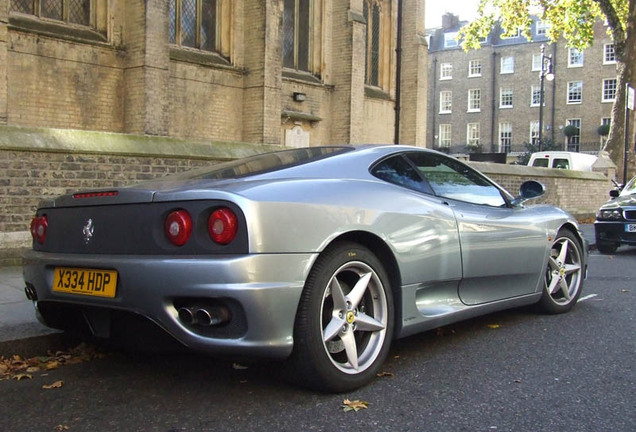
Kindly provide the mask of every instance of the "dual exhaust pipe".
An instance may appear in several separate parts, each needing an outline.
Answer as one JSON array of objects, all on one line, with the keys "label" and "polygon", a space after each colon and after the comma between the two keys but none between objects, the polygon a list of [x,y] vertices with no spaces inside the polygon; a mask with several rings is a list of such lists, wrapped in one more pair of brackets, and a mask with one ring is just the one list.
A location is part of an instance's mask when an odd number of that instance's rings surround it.
[{"label": "dual exhaust pipe", "polygon": [[179,320],[183,323],[192,326],[196,326],[209,327],[223,324],[229,321],[231,316],[229,311],[226,307],[220,306],[214,306],[210,307],[202,306],[190,306],[178,308],[178,314]]}]

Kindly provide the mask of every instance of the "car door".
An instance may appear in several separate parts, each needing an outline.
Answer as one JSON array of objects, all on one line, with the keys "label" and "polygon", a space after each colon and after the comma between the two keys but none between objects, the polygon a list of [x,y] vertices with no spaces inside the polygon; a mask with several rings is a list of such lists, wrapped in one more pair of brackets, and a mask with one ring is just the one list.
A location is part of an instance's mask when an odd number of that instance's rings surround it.
[{"label": "car door", "polygon": [[461,249],[462,279],[459,285],[459,296],[462,302],[470,306],[528,294],[535,292],[540,281],[548,244],[545,231],[532,221],[527,208],[510,206],[502,191],[478,172],[457,160],[433,153],[415,152],[408,156],[437,196],[443,198],[455,215]]}]

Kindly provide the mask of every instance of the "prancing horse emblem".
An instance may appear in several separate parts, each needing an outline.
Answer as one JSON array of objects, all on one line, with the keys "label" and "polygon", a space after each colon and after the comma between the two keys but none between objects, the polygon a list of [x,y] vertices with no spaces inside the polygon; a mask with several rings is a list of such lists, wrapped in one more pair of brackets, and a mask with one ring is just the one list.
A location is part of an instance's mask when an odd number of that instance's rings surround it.
[{"label": "prancing horse emblem", "polygon": [[91,240],[93,236],[94,228],[92,219],[89,218],[84,226],[82,231],[84,239],[85,244],[88,245]]}]

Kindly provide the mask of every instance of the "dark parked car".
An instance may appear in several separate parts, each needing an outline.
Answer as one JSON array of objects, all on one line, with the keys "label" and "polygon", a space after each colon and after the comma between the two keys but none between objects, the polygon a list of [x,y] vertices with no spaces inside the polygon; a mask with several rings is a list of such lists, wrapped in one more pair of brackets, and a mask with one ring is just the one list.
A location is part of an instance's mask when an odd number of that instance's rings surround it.
[{"label": "dark parked car", "polygon": [[615,189],[610,192],[611,199],[600,207],[595,222],[595,233],[597,249],[602,253],[607,254],[611,254],[615,252],[620,245],[636,245],[636,177],[634,177],[621,189]]}]

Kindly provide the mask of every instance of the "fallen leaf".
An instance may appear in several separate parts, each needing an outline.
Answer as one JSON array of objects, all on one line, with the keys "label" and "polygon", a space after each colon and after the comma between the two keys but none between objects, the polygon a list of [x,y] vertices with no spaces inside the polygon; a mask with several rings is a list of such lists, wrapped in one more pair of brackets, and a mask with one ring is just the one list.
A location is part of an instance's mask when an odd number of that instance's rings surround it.
[{"label": "fallen leaf", "polygon": [[626,289],[622,289],[621,292],[623,293],[627,293],[630,291]]},{"label": "fallen leaf", "polygon": [[348,400],[350,399],[344,399],[342,407],[344,412],[353,411],[357,412],[361,409],[367,409],[368,407],[368,402],[358,400],[352,401]]},{"label": "fallen leaf", "polygon": [[56,431],[60,432],[64,431],[69,430],[69,426],[63,425],[57,425],[55,428]]},{"label": "fallen leaf", "polygon": [[14,375],[13,379],[20,381],[20,380],[25,379],[31,379],[33,378],[32,375],[24,373],[22,373]]},{"label": "fallen leaf", "polygon": [[43,385],[41,388],[49,390],[47,389],[61,388],[63,385],[64,384],[62,380],[59,380],[49,385]]},{"label": "fallen leaf", "polygon": [[498,324],[490,324],[487,326],[491,329],[495,329],[500,328],[500,325]]},{"label": "fallen leaf", "polygon": [[60,365],[58,361],[52,360],[53,361],[48,361],[46,364],[46,370],[50,370],[57,369]]},{"label": "fallen leaf", "polygon": [[384,372],[381,372],[377,373],[377,377],[391,377],[395,375],[393,373],[382,371]]},{"label": "fallen leaf", "polygon": [[36,373],[40,371],[40,367],[36,366],[30,366],[32,367],[28,367],[26,370],[27,373]]}]

